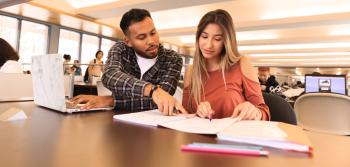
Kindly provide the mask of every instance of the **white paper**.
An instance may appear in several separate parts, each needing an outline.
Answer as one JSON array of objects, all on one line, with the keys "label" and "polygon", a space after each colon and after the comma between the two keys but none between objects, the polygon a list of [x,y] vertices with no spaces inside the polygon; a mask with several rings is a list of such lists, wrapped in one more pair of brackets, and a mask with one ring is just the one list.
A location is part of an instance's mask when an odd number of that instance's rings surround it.
[{"label": "white paper", "polygon": [[14,108],[11,108],[7,110],[1,114],[0,115],[0,121],[13,121],[18,120],[27,119],[27,117],[23,110],[18,108],[12,107]]},{"label": "white paper", "polygon": [[222,131],[217,134],[218,139],[230,141],[243,143],[247,143],[276,148],[282,149],[299,151],[306,152],[309,150],[309,146],[290,142],[287,140],[288,134],[278,127],[279,122],[261,121],[240,121],[226,128]]},{"label": "white paper", "polygon": [[26,114],[22,111],[18,112],[14,115],[7,119],[6,121],[13,121],[27,119],[27,118]]},{"label": "white paper", "polygon": [[216,134],[220,131],[224,129],[234,123],[237,122],[237,119],[229,118],[217,119],[213,119],[211,120],[197,117],[193,117],[191,118],[170,122],[166,122],[159,124],[159,125],[164,127],[190,133],[203,134]]},{"label": "white paper", "polygon": [[114,115],[113,117],[114,119],[132,123],[144,125],[153,126],[158,126],[158,124],[165,122],[167,122],[177,120],[186,119],[187,116],[184,115],[168,116],[163,115],[162,113],[157,110],[152,110],[148,111],[141,112],[126,114]]}]

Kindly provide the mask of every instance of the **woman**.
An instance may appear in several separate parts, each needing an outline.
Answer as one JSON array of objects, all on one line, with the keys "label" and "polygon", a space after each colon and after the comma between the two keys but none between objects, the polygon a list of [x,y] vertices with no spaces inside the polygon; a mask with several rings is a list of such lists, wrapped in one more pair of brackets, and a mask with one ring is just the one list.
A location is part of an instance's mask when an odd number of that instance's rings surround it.
[{"label": "woman", "polygon": [[79,60],[74,60],[74,63],[72,67],[71,66],[72,71],[74,71],[75,76],[81,76],[82,74],[80,65]]},{"label": "woman", "polygon": [[5,39],[0,38],[0,51],[1,49],[0,56],[0,72],[7,73],[23,73],[23,69],[20,63],[18,62],[19,58],[18,54],[16,52],[11,46],[9,43],[4,40]]},{"label": "woman", "polygon": [[97,51],[95,55],[95,59],[91,60],[89,64],[88,71],[89,75],[89,79],[92,79],[93,76],[98,77],[100,77],[101,76],[103,71],[104,71],[103,68],[103,63],[102,59],[103,57],[103,53],[100,49],[99,51]]},{"label": "woman", "polygon": [[67,54],[64,54],[63,56],[64,60],[63,64],[64,72],[65,75],[69,75],[73,73],[74,71],[70,66],[71,56]]},{"label": "woman", "polygon": [[258,80],[256,71],[251,65],[247,57],[241,56],[237,49],[237,45],[232,18],[228,12],[219,9],[208,13],[201,19],[197,28],[196,39],[196,50],[193,63],[186,71],[184,81],[183,105],[188,112],[196,112],[197,115],[203,118],[213,118],[236,117],[240,120],[270,120],[269,110],[263,99]]}]

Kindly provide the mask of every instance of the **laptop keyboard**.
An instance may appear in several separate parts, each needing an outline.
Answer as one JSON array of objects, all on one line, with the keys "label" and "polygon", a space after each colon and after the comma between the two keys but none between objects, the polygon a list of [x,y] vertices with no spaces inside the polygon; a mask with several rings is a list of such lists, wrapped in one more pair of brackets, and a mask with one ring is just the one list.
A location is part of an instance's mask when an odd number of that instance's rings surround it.
[{"label": "laptop keyboard", "polygon": [[66,100],[66,108],[69,109],[78,109],[82,106],[86,104],[78,104],[75,106],[74,107],[73,103],[68,100]]}]

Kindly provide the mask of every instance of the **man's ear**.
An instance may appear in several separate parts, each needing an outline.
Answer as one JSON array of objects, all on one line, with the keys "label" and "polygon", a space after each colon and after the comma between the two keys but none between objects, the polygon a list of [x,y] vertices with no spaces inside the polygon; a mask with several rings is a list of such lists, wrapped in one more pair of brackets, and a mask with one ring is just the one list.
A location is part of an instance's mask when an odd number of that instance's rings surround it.
[{"label": "man's ear", "polygon": [[129,38],[126,36],[125,35],[123,42],[124,40],[124,42],[127,46],[132,47],[132,45]]}]

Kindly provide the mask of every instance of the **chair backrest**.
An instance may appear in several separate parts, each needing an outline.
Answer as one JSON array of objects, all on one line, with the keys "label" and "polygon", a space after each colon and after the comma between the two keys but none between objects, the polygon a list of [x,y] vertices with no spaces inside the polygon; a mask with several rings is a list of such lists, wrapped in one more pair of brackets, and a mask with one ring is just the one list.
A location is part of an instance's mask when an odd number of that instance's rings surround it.
[{"label": "chair backrest", "polygon": [[296,117],[293,109],[289,103],[287,101],[280,97],[276,95],[269,93],[263,92],[264,101],[269,108],[271,117],[271,121],[275,121],[282,122],[290,124],[296,125],[297,123]]},{"label": "chair backrest", "polygon": [[0,101],[18,101],[29,100],[33,100],[33,91],[32,76],[29,74],[8,73],[1,73],[0,71]]},{"label": "chair backrest", "polygon": [[98,81],[96,82],[97,92],[98,96],[111,96],[112,94],[112,92],[103,85],[102,81]]},{"label": "chair backrest", "polygon": [[295,104],[295,108],[298,124],[299,125],[308,130],[312,131],[328,133],[342,135],[350,135],[350,97],[344,95],[328,93],[312,93],[303,95],[296,100]]}]

